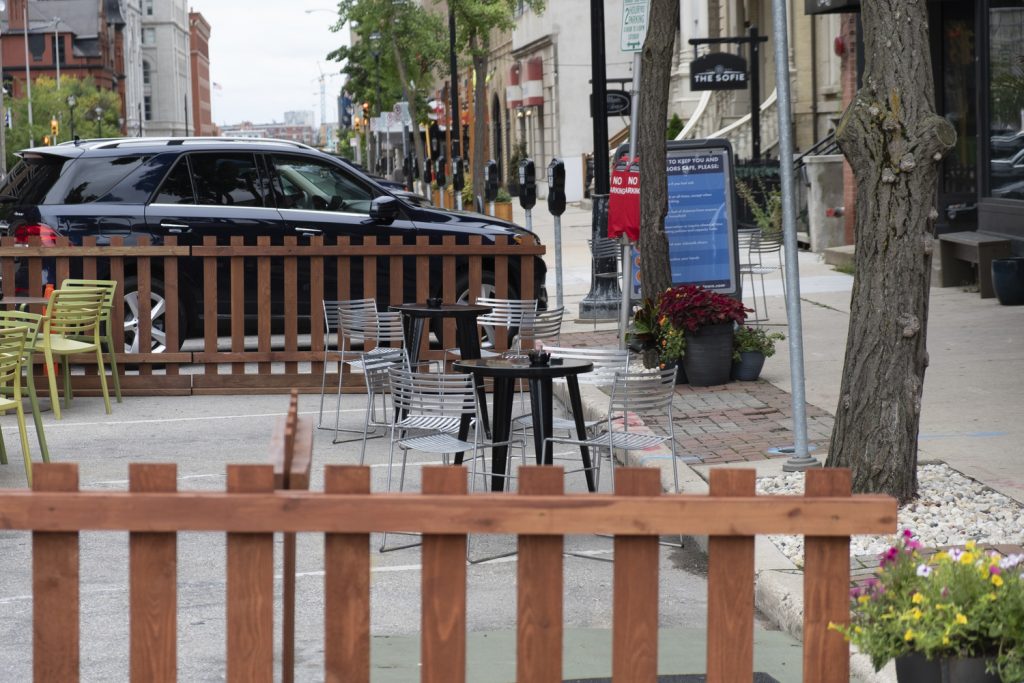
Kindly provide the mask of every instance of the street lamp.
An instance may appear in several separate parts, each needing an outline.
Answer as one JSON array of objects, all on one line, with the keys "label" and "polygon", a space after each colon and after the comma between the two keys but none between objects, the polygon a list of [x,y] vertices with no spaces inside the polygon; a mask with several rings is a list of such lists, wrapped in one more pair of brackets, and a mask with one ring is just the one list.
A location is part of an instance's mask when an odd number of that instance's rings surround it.
[{"label": "street lamp", "polygon": [[71,140],[74,141],[76,137],[75,134],[75,126],[74,111],[77,101],[74,94],[69,94],[66,99],[66,102],[68,106],[70,115],[70,132]]},{"label": "street lamp", "polygon": [[[368,36],[372,47],[372,53],[375,63],[376,108],[376,112],[379,117],[382,112],[381,105],[380,63],[380,55],[379,46],[381,35],[379,32],[375,31]],[[380,162],[380,132],[378,129],[377,136],[377,146],[375,164],[379,166]],[[378,168],[377,172],[381,172]]]},{"label": "street lamp", "polygon": [[101,131],[102,115],[104,111],[101,106],[97,106],[93,109],[96,115],[97,133],[97,138],[102,138]]}]

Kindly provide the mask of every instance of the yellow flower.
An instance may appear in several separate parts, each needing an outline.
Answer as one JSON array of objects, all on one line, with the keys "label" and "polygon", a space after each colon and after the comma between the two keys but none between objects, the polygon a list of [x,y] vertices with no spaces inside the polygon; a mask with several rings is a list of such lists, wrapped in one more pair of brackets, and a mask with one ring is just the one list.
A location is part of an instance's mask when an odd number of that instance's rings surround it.
[{"label": "yellow flower", "polygon": [[994,601],[998,598],[997,597],[996,593],[992,592],[991,592],[986,596],[988,597],[990,601]]},{"label": "yellow flower", "polygon": [[943,645],[948,645],[950,642],[950,640],[948,636],[943,636],[942,641]]},{"label": "yellow flower", "polygon": [[912,641],[914,639],[915,635],[913,631],[913,630],[908,628],[905,633],[904,636],[904,640],[908,642]]},{"label": "yellow flower", "polygon": [[863,633],[863,631],[862,627],[858,626],[855,626],[854,631],[855,633],[859,634]]},{"label": "yellow flower", "polygon": [[958,612],[955,618],[956,623],[961,624],[967,624],[968,620],[966,616]]},{"label": "yellow flower", "polygon": [[973,553],[969,552],[964,552],[960,558],[960,563],[966,565],[972,564],[975,558]]},{"label": "yellow flower", "polygon": [[915,592],[912,597],[912,602],[915,604],[919,604],[923,603],[925,599],[923,595],[919,592]]},{"label": "yellow flower", "polygon": [[858,603],[862,604],[866,604],[870,601],[870,597],[866,595],[862,595],[857,598]]},{"label": "yellow flower", "polygon": [[969,551],[974,551],[976,547],[976,543],[974,540],[970,540],[965,543],[965,549]]},{"label": "yellow flower", "polygon": [[920,620],[923,615],[922,611],[918,608],[914,607],[911,613],[912,618],[916,620]]},{"label": "yellow flower", "polygon": [[994,573],[991,577],[991,583],[997,587],[1002,586],[1004,582],[1000,575]]}]

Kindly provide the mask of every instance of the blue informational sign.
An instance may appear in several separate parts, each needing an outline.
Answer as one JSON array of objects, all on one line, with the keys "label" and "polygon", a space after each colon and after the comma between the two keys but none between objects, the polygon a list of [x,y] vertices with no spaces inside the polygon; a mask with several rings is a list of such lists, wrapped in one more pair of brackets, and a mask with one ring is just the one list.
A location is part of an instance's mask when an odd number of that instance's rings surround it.
[{"label": "blue informational sign", "polygon": [[740,297],[734,204],[735,200],[731,147],[726,139],[669,142],[666,161],[668,197],[668,210],[665,220],[665,230],[668,242],[672,284],[695,284],[722,293]]}]

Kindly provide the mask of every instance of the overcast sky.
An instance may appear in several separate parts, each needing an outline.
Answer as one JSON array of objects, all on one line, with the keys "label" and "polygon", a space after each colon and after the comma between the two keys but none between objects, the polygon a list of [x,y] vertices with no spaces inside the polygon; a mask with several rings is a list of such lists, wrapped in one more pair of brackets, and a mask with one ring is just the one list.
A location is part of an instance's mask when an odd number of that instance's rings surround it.
[{"label": "overcast sky", "polygon": [[[326,60],[327,53],[340,46],[347,36],[329,31],[336,18],[336,3],[332,0],[246,0],[242,2],[226,2],[222,0],[192,0],[191,10],[201,12],[212,27],[209,47],[211,81],[221,86],[211,88],[213,121],[218,125],[239,123],[245,119],[259,124],[283,120],[285,110],[314,110],[316,123],[320,122],[319,73],[317,61],[326,75],[327,120],[336,119],[336,96],[344,79],[338,73],[340,64]],[[306,14],[305,9],[327,9]]]}]

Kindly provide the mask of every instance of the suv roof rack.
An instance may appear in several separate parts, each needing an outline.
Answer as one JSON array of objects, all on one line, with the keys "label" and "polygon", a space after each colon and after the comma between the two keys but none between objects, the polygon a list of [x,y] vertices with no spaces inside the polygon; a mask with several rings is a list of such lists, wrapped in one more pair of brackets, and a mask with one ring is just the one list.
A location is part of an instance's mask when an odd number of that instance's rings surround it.
[{"label": "suv roof rack", "polygon": [[296,141],[268,138],[246,137],[218,137],[214,136],[196,137],[176,137],[151,137],[106,139],[91,141],[80,141],[79,145],[90,142],[94,143],[94,149],[111,149],[123,147],[164,145],[168,146],[221,144],[230,143],[248,143],[277,145],[309,150],[316,150],[312,147]]}]

